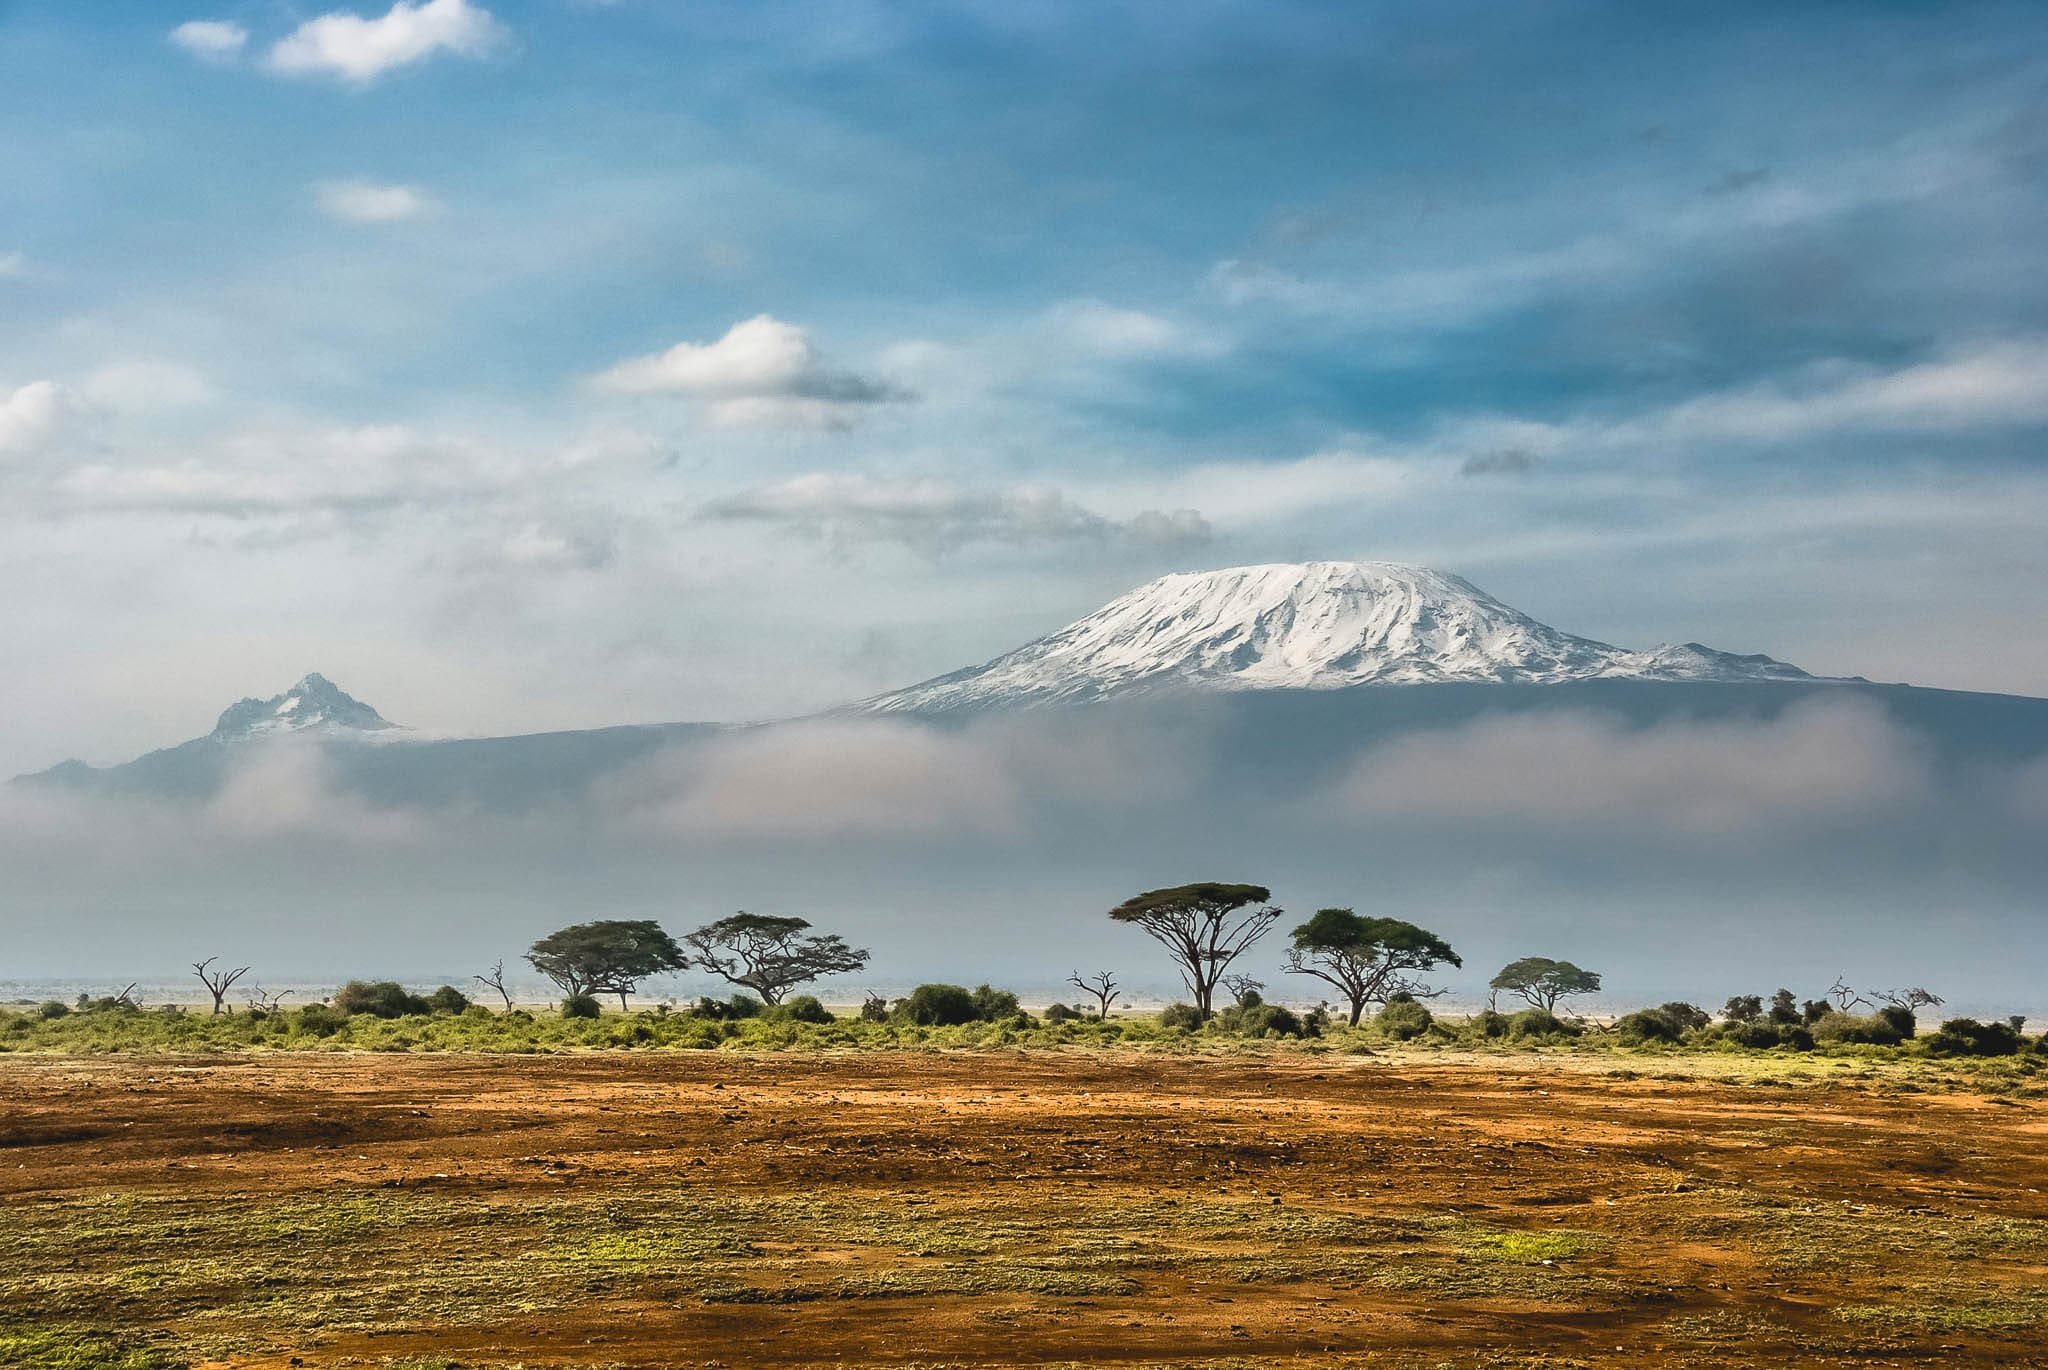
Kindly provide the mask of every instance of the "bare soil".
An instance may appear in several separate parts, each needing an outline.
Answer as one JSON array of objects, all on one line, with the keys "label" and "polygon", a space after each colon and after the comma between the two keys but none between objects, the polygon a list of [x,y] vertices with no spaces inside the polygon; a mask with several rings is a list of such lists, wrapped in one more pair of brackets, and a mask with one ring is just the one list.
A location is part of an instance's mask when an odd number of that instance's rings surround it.
[{"label": "bare soil", "polygon": [[0,1059],[0,1364],[31,1364],[63,1337],[149,1363],[244,1367],[973,1365],[1773,1366],[2048,1365],[2048,1104],[1921,1085],[1877,1071],[1797,1084],[1749,1073],[1644,1076],[1571,1059],[1041,1052],[633,1053],[568,1056],[279,1055]]}]

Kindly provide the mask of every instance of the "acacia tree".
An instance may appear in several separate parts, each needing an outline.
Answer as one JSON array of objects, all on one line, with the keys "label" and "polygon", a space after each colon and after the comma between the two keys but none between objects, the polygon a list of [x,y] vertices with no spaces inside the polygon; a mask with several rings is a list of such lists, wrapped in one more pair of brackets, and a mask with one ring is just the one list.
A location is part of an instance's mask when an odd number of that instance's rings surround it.
[{"label": "acacia tree", "polygon": [[212,1014],[219,1015],[225,1011],[231,1014],[233,1009],[224,1009],[225,997],[234,983],[247,973],[250,967],[246,966],[230,970],[223,968],[217,970],[211,969],[213,962],[218,958],[210,957],[193,965],[196,975],[212,995]]},{"label": "acacia tree", "polygon": [[1203,1020],[1212,1016],[1215,988],[1231,965],[1281,917],[1283,911],[1270,903],[1270,891],[1262,886],[1206,882],[1143,892],[1108,912],[1111,920],[1135,925],[1166,947],[1174,960]]},{"label": "acacia tree", "polygon": [[1325,908],[1294,929],[1284,968],[1290,973],[1310,975],[1336,988],[1348,1002],[1350,1025],[1357,1026],[1367,1003],[1385,1004],[1390,996],[1401,992],[1417,998],[1435,997],[1444,991],[1429,988],[1417,975],[1445,963],[1462,968],[1462,960],[1440,936],[1398,918],[1362,917],[1349,908]]},{"label": "acacia tree", "polygon": [[1534,1007],[1553,1013],[1560,1002],[1576,995],[1596,992],[1602,987],[1599,973],[1587,971],[1570,962],[1541,957],[1524,957],[1508,964],[1489,982],[1492,989],[1512,992]]},{"label": "acacia tree", "polygon": [[812,925],[802,917],[762,915],[742,911],[688,933],[683,940],[692,948],[691,963],[732,983],[755,991],[769,1005],[777,1004],[789,990],[824,975],[861,969],[869,960],[868,951],[849,947],[838,935],[803,936]]},{"label": "acacia tree", "polygon": [[618,994],[623,1011],[629,994],[639,981],[650,976],[683,968],[687,960],[674,939],[653,920],[600,920],[564,928],[533,943],[525,959],[560,988],[568,999],[601,992]]},{"label": "acacia tree", "polygon": [[1118,995],[1118,987],[1112,973],[1107,971],[1098,972],[1084,979],[1077,970],[1068,977],[1068,982],[1081,991],[1097,998],[1099,1006],[1098,1017],[1107,1022],[1110,1010]]}]

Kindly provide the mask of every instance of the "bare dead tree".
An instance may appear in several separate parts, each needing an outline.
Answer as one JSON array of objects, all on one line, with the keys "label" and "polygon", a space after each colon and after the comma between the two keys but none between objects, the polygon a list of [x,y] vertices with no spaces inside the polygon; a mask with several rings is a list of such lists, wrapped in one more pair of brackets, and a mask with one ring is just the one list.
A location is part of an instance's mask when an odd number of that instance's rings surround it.
[{"label": "bare dead tree", "polygon": [[217,958],[211,957],[194,964],[195,973],[211,994],[213,1002],[212,1013],[218,1015],[224,1012],[231,1014],[233,1009],[223,1006],[228,990],[251,968],[246,966],[230,971],[224,968],[217,970],[209,969]]},{"label": "bare dead tree", "polygon": [[1231,973],[1223,975],[1221,983],[1223,987],[1238,1004],[1243,1004],[1248,998],[1259,996],[1266,986],[1264,982],[1244,973]]},{"label": "bare dead tree", "polygon": [[293,992],[287,989],[272,993],[265,990],[261,985],[257,985],[253,990],[248,1001],[248,1007],[253,1011],[269,1013],[282,1011],[282,1000]]},{"label": "bare dead tree", "polygon": [[1843,976],[1838,975],[1827,993],[1828,999],[1832,1000],[1838,1011],[1847,1012],[1853,1007],[1860,1004],[1868,1008],[1868,1002],[1864,997],[1857,994],[1845,981]]},{"label": "bare dead tree", "polygon": [[1924,1007],[1939,1007],[1945,1002],[1941,997],[1924,988],[1915,986],[1897,990],[1872,990],[1872,997],[1883,1005],[1912,1012]]},{"label": "bare dead tree", "polygon": [[1096,998],[1099,1004],[1098,1017],[1106,1021],[1119,992],[1112,973],[1107,971],[1098,972],[1084,979],[1078,971],[1068,977],[1068,982],[1083,992]]},{"label": "bare dead tree", "polygon": [[141,1007],[140,1002],[134,998],[134,993],[137,987],[137,982],[131,982],[117,994],[111,997],[107,1002],[116,1007],[137,1009]]},{"label": "bare dead tree", "polygon": [[510,1012],[513,1006],[513,999],[505,983],[504,963],[501,957],[486,974],[478,974],[471,977],[483,985],[499,993],[504,1002],[505,1011]]}]

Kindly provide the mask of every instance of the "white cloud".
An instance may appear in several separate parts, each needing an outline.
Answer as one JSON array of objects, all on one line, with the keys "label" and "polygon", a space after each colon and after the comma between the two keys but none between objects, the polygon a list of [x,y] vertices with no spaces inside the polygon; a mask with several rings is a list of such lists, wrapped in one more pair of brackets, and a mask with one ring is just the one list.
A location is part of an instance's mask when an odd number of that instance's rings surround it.
[{"label": "white cloud", "polygon": [[709,343],[681,342],[662,352],[623,361],[591,378],[594,388],[616,394],[686,394],[705,400],[710,421],[721,427],[777,426],[844,427],[861,407],[907,398],[904,392],[878,379],[825,367],[805,329],[763,314],[733,325],[721,338]]},{"label": "white cloud", "polygon": [[1705,396],[1677,405],[1646,420],[1615,426],[1612,438],[1783,440],[1820,432],[1852,430],[1914,432],[2048,421],[2048,340],[2020,339],[1988,343],[1889,371],[1835,364],[1814,368],[1794,380]]},{"label": "white cloud", "polygon": [[1212,355],[1225,349],[1221,340],[1158,315],[1139,310],[1114,306],[1096,299],[1067,300],[1047,313],[1047,321],[1068,345],[1081,352],[1106,358],[1131,359],[1185,355]]},{"label": "white cloud", "polygon": [[321,210],[334,218],[361,224],[384,224],[419,218],[433,213],[439,208],[433,198],[415,186],[350,179],[321,182],[315,186],[316,200]]},{"label": "white cloud", "polygon": [[379,19],[338,11],[308,20],[272,47],[266,62],[272,71],[293,75],[326,75],[364,86],[391,70],[427,60],[440,52],[473,59],[486,56],[506,44],[507,32],[488,11],[465,0],[428,0],[413,5],[401,0]]},{"label": "white cloud", "polygon": [[0,280],[17,279],[25,275],[27,270],[27,260],[25,254],[19,251],[0,252]]},{"label": "white cloud", "polygon": [[931,554],[942,554],[969,544],[989,542],[1014,544],[1122,538],[1148,545],[1179,545],[1207,541],[1211,530],[1198,511],[1147,509],[1120,523],[1079,505],[1055,486],[1042,483],[1019,484],[1000,489],[976,490],[932,477],[885,477],[840,473],[813,473],[710,503],[703,512],[717,520],[766,522],[838,543],[897,543]]},{"label": "white cloud", "polygon": [[51,381],[43,380],[28,383],[0,396],[0,453],[29,451],[41,446],[54,434],[71,402],[68,393]]},{"label": "white cloud", "polygon": [[182,23],[170,32],[170,40],[183,50],[204,61],[226,64],[236,61],[246,46],[250,34],[241,24],[230,21],[195,20]]},{"label": "white cloud", "polygon": [[81,393],[94,404],[115,412],[146,412],[190,407],[212,401],[215,391],[205,375],[193,367],[179,363],[154,360],[139,360],[107,364],[94,372],[80,385]]},{"label": "white cloud", "polygon": [[210,514],[239,518],[316,513],[343,514],[475,501],[516,487],[529,472],[514,458],[469,440],[422,434],[401,424],[315,430],[251,430],[218,445],[203,457],[141,465],[94,463],[69,470],[54,487],[63,507],[76,511],[125,511]]}]

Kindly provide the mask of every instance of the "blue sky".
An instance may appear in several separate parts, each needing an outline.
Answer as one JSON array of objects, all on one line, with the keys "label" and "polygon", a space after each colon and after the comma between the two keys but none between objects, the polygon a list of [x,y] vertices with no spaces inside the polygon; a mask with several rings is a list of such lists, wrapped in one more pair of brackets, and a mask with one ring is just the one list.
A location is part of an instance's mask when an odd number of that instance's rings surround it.
[{"label": "blue sky", "polygon": [[204,730],[220,706],[319,669],[401,721],[468,732],[803,711],[988,656],[1165,570],[1306,557],[1382,557],[1441,565],[1559,627],[1632,645],[1687,638],[1876,678],[2044,694],[2048,395],[2048,15],[2032,5],[824,4],[425,0],[420,5],[0,3],[0,629],[1,771],[82,755],[101,762]]}]

